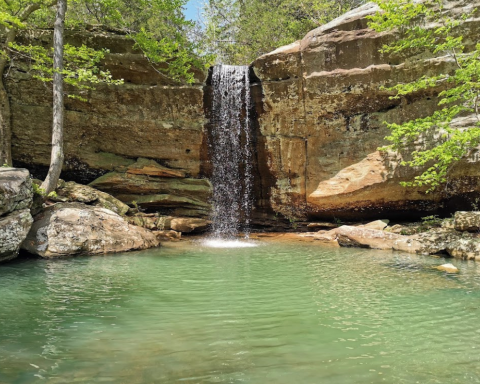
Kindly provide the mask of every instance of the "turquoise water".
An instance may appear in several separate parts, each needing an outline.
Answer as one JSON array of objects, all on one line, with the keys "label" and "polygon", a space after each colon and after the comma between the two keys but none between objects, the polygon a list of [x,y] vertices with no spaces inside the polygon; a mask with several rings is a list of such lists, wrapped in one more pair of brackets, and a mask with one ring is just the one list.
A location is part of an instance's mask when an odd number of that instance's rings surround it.
[{"label": "turquoise water", "polygon": [[29,260],[0,266],[0,383],[281,383],[480,383],[480,264],[452,261],[462,273],[451,275],[432,269],[446,260],[397,253],[352,249],[324,248],[315,244],[289,243],[265,243],[255,248],[213,249],[195,243],[170,246],[146,252],[100,257],[86,257],[53,261]]}]

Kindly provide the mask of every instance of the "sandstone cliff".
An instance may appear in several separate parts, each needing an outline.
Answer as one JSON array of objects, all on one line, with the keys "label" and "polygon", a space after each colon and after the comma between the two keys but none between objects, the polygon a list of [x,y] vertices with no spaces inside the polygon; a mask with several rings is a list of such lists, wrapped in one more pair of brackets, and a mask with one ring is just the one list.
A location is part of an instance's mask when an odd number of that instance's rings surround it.
[{"label": "sandstone cliff", "polygon": [[[257,59],[253,64],[254,71],[261,81],[263,92],[262,104],[263,110],[259,118],[259,125],[269,172],[273,175],[274,183],[271,190],[270,201],[274,210],[293,217],[354,218],[358,219],[369,216],[406,217],[410,214],[422,215],[446,206],[451,198],[480,191],[480,170],[474,160],[468,161],[454,170],[449,188],[434,194],[426,194],[422,190],[401,187],[398,182],[412,179],[416,171],[399,166],[399,160],[393,156],[383,156],[375,150],[385,143],[383,139],[388,133],[383,122],[400,122],[429,115],[437,108],[436,92],[422,93],[400,100],[389,100],[390,94],[380,88],[402,82],[407,82],[426,74],[438,73],[451,70],[453,64],[449,58],[433,59],[426,52],[384,55],[378,52],[382,45],[396,38],[395,34],[377,33],[368,28],[367,16],[379,10],[375,4],[369,3],[309,33],[301,40]],[[461,27],[467,44],[477,43],[480,30],[480,14],[477,10],[474,17],[467,20]],[[449,1],[447,7],[449,13],[464,13],[479,5],[479,1]],[[468,117],[455,122],[460,126],[468,123]]]},{"label": "sandstone cliff", "polygon": [[[255,192],[257,218],[274,218],[273,211],[291,219],[391,217],[407,218],[431,213],[468,200],[480,191],[480,168],[474,157],[457,167],[447,188],[431,195],[421,190],[401,187],[398,182],[411,179],[416,172],[399,166],[400,159],[377,152],[388,132],[383,122],[400,122],[429,114],[437,108],[436,92],[422,93],[400,100],[389,100],[391,95],[379,88],[413,79],[424,74],[451,70],[453,64],[446,59],[431,59],[427,52],[398,55],[381,55],[378,48],[397,36],[393,34],[379,34],[369,29],[366,16],[376,11],[376,6],[370,3],[310,32],[302,40],[258,58],[252,65],[252,92],[255,109]],[[69,100],[66,107],[66,163],[62,178],[83,182],[95,181],[94,185],[130,204],[135,201],[146,209],[174,215],[207,216],[210,209],[208,200],[210,193],[207,139],[210,92],[205,74],[198,72],[195,86],[177,85],[158,74],[124,36],[103,32],[71,33],[70,41],[111,49],[104,65],[117,77],[126,79],[123,86],[100,86],[88,94],[88,102]],[[31,79],[19,66],[12,70],[7,86],[11,95],[13,118],[13,154],[15,162],[36,172],[48,164],[50,155],[51,93],[44,85]],[[467,44],[477,43],[480,33],[480,15],[479,11],[461,26]],[[461,13],[480,5],[480,0],[448,1],[449,12]],[[31,37],[40,44],[48,44],[49,32]],[[468,122],[468,117],[455,123],[460,126]]]}]

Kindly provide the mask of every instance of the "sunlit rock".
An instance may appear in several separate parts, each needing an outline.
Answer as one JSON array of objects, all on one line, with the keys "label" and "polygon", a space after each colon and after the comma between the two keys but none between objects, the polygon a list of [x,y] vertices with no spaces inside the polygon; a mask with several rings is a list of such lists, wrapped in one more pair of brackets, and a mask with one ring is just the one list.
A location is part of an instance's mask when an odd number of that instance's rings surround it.
[{"label": "sunlit rock", "polygon": [[158,246],[160,242],[153,233],[145,229],[129,224],[120,216],[108,209],[86,205],[79,203],[62,203],[47,208],[34,218],[34,223],[22,247],[29,252],[47,258],[84,254],[103,254],[145,249]]},{"label": "sunlit rock", "polygon": [[476,211],[470,212],[456,212],[454,219],[454,226],[456,230],[460,231],[479,232],[480,230],[480,212]]},{"label": "sunlit rock", "polygon": [[448,263],[449,264],[444,264],[440,266],[434,267],[438,270],[443,271],[450,273],[459,273],[459,269],[452,264]]},{"label": "sunlit rock", "polygon": [[0,217],[0,262],[10,260],[17,257],[20,247],[20,246],[27,236],[33,222],[33,219],[28,208],[22,210],[16,211],[4,217]]}]

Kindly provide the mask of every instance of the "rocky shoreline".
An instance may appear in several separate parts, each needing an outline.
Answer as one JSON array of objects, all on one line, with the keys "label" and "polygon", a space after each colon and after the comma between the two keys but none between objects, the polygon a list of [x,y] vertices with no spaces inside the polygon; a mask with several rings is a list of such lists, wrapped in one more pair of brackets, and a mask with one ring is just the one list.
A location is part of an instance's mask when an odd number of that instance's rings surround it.
[{"label": "rocky shoreline", "polygon": [[[210,221],[200,218],[164,216],[157,213],[143,213],[136,207],[130,207],[109,194],[81,184],[61,181],[54,195],[47,199],[34,193],[35,185],[26,169],[0,168],[0,262],[15,259],[21,249],[31,254],[46,258],[81,255],[105,254],[147,249],[160,246],[162,242],[182,240],[182,234],[196,235],[208,232]],[[379,220],[364,224],[343,225],[339,222],[310,223],[305,232],[291,233],[284,238],[316,242],[320,244],[341,247],[355,247],[398,251],[424,255],[445,255],[458,259],[480,261],[480,212],[458,211],[451,219],[441,219],[435,216],[425,218],[423,222],[391,225],[389,220]],[[253,234],[253,238],[269,237],[269,234]],[[270,236],[279,239],[279,234]]]}]

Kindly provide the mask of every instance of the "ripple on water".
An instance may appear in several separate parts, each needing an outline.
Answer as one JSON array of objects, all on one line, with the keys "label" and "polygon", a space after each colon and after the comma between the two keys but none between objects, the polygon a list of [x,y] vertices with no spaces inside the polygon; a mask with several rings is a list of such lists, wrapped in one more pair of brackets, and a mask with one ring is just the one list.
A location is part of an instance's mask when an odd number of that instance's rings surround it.
[{"label": "ripple on water", "polygon": [[171,384],[179,382],[204,383],[290,384],[399,383],[480,383],[480,368],[476,352],[480,342],[476,321],[480,316],[480,269],[473,263],[453,261],[462,273],[453,276],[432,269],[445,260],[380,251],[322,248],[315,244],[247,242],[258,246],[244,249],[216,249],[197,243],[168,247],[132,254],[51,261],[36,260],[6,264],[0,271],[0,383],[35,384],[42,377],[49,383],[154,383]]}]

